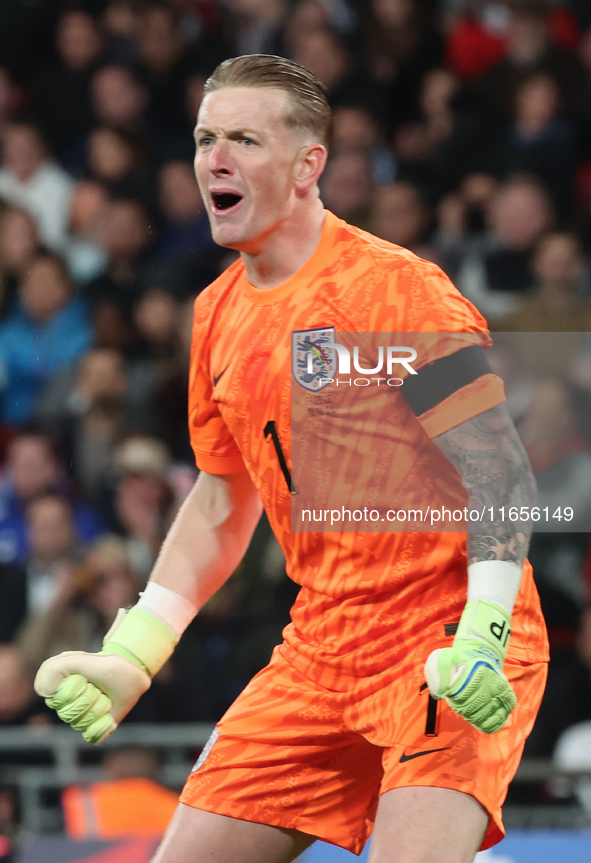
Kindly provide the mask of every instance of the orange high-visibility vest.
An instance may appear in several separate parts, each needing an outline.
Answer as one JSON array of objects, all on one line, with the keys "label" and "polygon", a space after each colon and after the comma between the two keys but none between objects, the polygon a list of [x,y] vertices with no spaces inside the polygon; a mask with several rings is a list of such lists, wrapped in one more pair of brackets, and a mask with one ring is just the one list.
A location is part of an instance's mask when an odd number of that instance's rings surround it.
[{"label": "orange high-visibility vest", "polygon": [[63,791],[62,801],[66,830],[69,837],[79,841],[93,839],[107,840],[123,836],[161,836],[165,831],[178,803],[178,795],[149,779],[143,778],[132,778],[112,781],[98,782],[85,787],[71,786]]}]

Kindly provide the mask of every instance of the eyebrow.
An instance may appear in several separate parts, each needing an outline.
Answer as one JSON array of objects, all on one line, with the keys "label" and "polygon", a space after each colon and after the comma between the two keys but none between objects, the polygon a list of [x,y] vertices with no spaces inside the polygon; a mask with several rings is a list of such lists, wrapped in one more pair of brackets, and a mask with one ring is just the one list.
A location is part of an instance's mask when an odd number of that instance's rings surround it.
[{"label": "eyebrow", "polygon": [[[236,140],[245,137],[253,137],[260,138],[261,133],[247,129],[237,129],[229,132],[226,136],[229,140]],[[206,127],[197,126],[194,131],[194,138],[196,139],[202,135],[207,135],[215,137],[216,133]]]}]

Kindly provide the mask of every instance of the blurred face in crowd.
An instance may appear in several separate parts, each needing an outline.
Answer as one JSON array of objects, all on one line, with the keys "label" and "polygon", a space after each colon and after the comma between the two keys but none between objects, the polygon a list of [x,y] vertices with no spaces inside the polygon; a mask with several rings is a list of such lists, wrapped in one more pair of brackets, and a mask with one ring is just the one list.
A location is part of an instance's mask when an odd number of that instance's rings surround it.
[{"label": "blurred face in crowd", "polygon": [[8,452],[7,467],[11,482],[18,497],[23,500],[29,500],[47,490],[57,482],[60,473],[58,462],[47,440],[41,436],[23,435],[15,439],[10,445]]},{"label": "blurred face in crowd", "polygon": [[361,107],[344,107],[336,109],[334,113],[334,131],[333,140],[335,149],[351,150],[358,149],[366,149],[374,145],[378,137],[377,125],[370,112]]},{"label": "blurred face in crowd", "polygon": [[48,496],[32,501],[27,510],[27,525],[30,543],[35,556],[46,562],[58,561],[74,543],[74,531],[70,506],[66,500],[58,496]]},{"label": "blurred face in crowd", "polygon": [[88,236],[92,235],[97,224],[99,215],[107,203],[108,195],[106,188],[98,182],[91,180],[81,180],[74,186],[70,201],[69,224],[71,233]]},{"label": "blurred face in crowd", "polygon": [[130,200],[113,201],[107,205],[103,229],[102,243],[109,257],[113,259],[135,260],[148,245],[150,237],[147,217],[143,208],[135,202]]},{"label": "blurred face in crowd", "polygon": [[399,182],[388,186],[381,187],[376,191],[372,213],[372,229],[378,237],[401,246],[410,247],[421,239],[427,226],[428,216],[426,208],[417,191],[411,184],[404,182]]},{"label": "blurred face in crowd", "polygon": [[195,177],[194,170],[189,162],[177,161],[165,164],[160,170],[158,179],[159,183],[159,201],[163,212],[169,222],[180,224],[193,221],[203,212],[203,203]]},{"label": "blurred face in crowd", "polygon": [[75,71],[85,69],[98,58],[102,50],[102,41],[96,24],[91,16],[81,11],[72,11],[62,16],[58,22],[56,36],[56,44],[57,50],[66,68]]},{"label": "blurred face in crowd", "polygon": [[86,562],[90,568],[98,577],[98,582],[90,596],[90,603],[96,609],[110,622],[116,615],[118,609],[133,604],[137,599],[138,586],[134,575],[130,567],[128,554],[124,543],[120,538],[112,536],[98,541],[88,554]]},{"label": "blurred face in crowd", "polygon": [[295,51],[294,60],[311,71],[325,86],[329,91],[333,90],[347,74],[350,64],[350,60],[347,50],[338,37],[325,30],[317,30],[310,33],[306,39],[299,41]]},{"label": "blurred face in crowd", "polygon": [[48,257],[39,257],[33,261],[23,278],[19,290],[19,299],[26,312],[37,322],[41,324],[46,322],[68,302],[70,291],[70,283],[64,268],[56,261]]},{"label": "blurred face in crowd", "polygon": [[0,215],[0,260],[7,271],[18,272],[26,264],[35,252],[39,245],[39,241],[36,224],[33,218],[27,211],[14,208],[10,208]]},{"label": "blurred face in crowd", "polygon": [[553,233],[544,238],[540,243],[533,258],[533,269],[539,282],[546,286],[559,290],[563,290],[575,292],[580,289],[583,265],[582,249],[579,241],[576,236],[568,233]]},{"label": "blurred face in crowd", "polygon": [[544,55],[548,42],[548,30],[546,22],[543,16],[515,10],[510,16],[508,30],[508,52],[510,57],[516,65],[533,65]]},{"label": "blurred face in crowd", "polygon": [[384,27],[391,28],[396,28],[404,25],[412,12],[414,8],[414,0],[371,0],[371,7],[374,14],[378,20]]},{"label": "blurred face in crowd", "polygon": [[46,160],[47,156],[45,149],[39,134],[34,127],[23,124],[14,124],[5,130],[2,137],[2,144],[3,154],[2,167],[14,174],[20,182],[27,182]]},{"label": "blurred face in crowd", "polygon": [[158,7],[146,10],[140,21],[138,47],[140,56],[146,65],[155,72],[165,72],[174,64],[182,52],[182,44],[173,14],[165,8]]},{"label": "blurred face in crowd", "polygon": [[167,292],[158,288],[154,288],[146,293],[137,304],[134,310],[134,319],[138,332],[148,342],[156,346],[168,343],[175,336],[179,314],[179,306],[175,299]]},{"label": "blurred face in crowd", "polygon": [[337,155],[329,161],[322,183],[322,198],[327,208],[342,218],[347,218],[357,210],[369,205],[373,190],[370,159],[366,152],[356,151],[342,153]]},{"label": "blurred face in crowd", "polygon": [[109,348],[96,348],[85,355],[80,362],[78,369],[77,382],[77,391],[85,396],[92,402],[107,398],[120,397],[124,394],[127,388],[127,378],[124,359],[120,352]]},{"label": "blurred face in crowd", "polygon": [[519,427],[521,437],[527,452],[532,457],[535,453],[555,445],[564,438],[572,434],[577,428],[577,422],[568,393],[563,383],[558,380],[547,379],[538,382],[535,387],[530,405]]},{"label": "blurred face in crowd", "polygon": [[512,183],[500,188],[490,206],[488,217],[490,228],[511,248],[518,250],[528,250],[549,227],[552,221],[552,215],[548,199],[542,190],[532,183]]},{"label": "blurred face in crowd", "polygon": [[517,124],[523,126],[525,132],[531,129],[532,133],[544,129],[549,122],[558,114],[560,102],[560,96],[556,82],[550,75],[541,74],[528,79],[518,90],[516,100],[516,110],[515,114]]},{"label": "blurred face in crowd", "polygon": [[134,166],[135,156],[132,146],[116,130],[105,128],[100,128],[95,130],[89,135],[87,145],[87,160],[88,166],[93,176],[106,182],[115,182],[126,176]]},{"label": "blurred face in crowd", "polygon": [[113,65],[105,67],[96,73],[92,80],[92,98],[94,110],[101,122],[118,127],[133,126],[139,122],[147,105],[148,97],[145,90],[124,67]]},{"label": "blurred face in crowd", "polygon": [[25,710],[34,695],[32,684],[19,651],[14,645],[0,645],[0,721],[9,722]]},{"label": "blurred face in crowd", "polygon": [[309,152],[320,145],[309,145],[310,137],[307,131],[289,128],[284,118],[290,96],[285,92],[276,88],[225,87],[208,94],[203,100],[195,132],[196,146],[195,171],[200,191],[209,217],[213,239],[217,244],[252,254],[259,252],[266,237],[289,216],[296,202],[311,186],[306,161]]}]

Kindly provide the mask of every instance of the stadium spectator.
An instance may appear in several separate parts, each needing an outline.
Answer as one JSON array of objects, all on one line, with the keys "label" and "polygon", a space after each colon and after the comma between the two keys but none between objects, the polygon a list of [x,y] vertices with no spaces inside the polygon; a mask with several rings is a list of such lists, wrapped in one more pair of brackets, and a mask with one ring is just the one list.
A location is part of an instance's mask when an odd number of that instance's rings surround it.
[{"label": "stadium spectator", "polygon": [[147,213],[141,204],[131,199],[121,199],[109,202],[104,209],[101,221],[100,240],[108,260],[106,271],[88,284],[85,289],[85,294],[93,303],[108,301],[128,310],[142,292],[147,272],[147,253],[151,243],[151,232]]},{"label": "stadium spectator", "polygon": [[78,284],[83,284],[96,277],[105,269],[107,262],[106,255],[99,241],[100,233],[101,217],[108,199],[108,192],[105,186],[93,180],[81,180],[73,187],[70,204],[68,227],[68,233],[63,248],[63,253],[72,279]]},{"label": "stadium spectator", "polygon": [[30,263],[18,287],[18,307],[8,315],[0,326],[0,360],[2,371],[3,419],[11,423],[24,423],[34,416],[36,403],[45,384],[55,372],[74,363],[91,344],[92,335],[85,306],[80,300],[72,297],[72,285],[65,265],[61,259],[49,253],[40,252]]},{"label": "stadium spectator", "polygon": [[0,650],[0,725],[24,724],[31,716],[31,711],[35,711],[37,701],[33,690],[32,675],[26,667],[23,659],[17,648],[12,645],[1,645]]},{"label": "stadium spectator", "polygon": [[9,444],[4,476],[0,485],[0,560],[7,563],[24,562],[29,556],[30,550],[25,521],[25,514],[28,504],[39,496],[54,493],[66,496],[71,506],[77,543],[83,544],[89,542],[102,532],[102,525],[95,511],[79,497],[74,486],[68,480],[52,439],[42,432],[32,430],[20,432]]},{"label": "stadium spectator", "polygon": [[524,80],[517,88],[513,120],[500,142],[494,158],[495,172],[503,176],[520,171],[529,172],[539,177],[550,193],[557,211],[562,221],[567,219],[572,203],[575,168],[575,143],[572,125],[562,118],[560,94],[555,78],[544,72],[539,72]]},{"label": "stadium spectator", "polygon": [[61,248],[66,233],[70,199],[73,182],[70,176],[52,160],[37,128],[28,124],[14,123],[4,129],[2,135],[2,160],[0,166],[0,198],[13,205],[28,210],[37,222],[40,238],[49,247],[57,250]]},{"label": "stadium spectator", "polygon": [[[120,130],[142,141],[150,159],[158,163],[174,156],[178,145],[175,134],[163,126],[150,108],[150,95],[147,88],[129,68],[115,63],[100,68],[93,76],[91,82],[91,102],[97,125],[105,126]],[[81,141],[78,160],[75,164],[79,167],[83,161],[85,141]]]},{"label": "stadium spectator", "polygon": [[152,403],[156,414],[163,421],[162,438],[168,446],[174,459],[194,466],[194,459],[190,444],[186,419],[188,410],[187,396],[188,392],[188,364],[192,334],[192,310],[194,301],[191,297],[181,305],[176,323],[175,343],[176,347],[174,355],[166,364],[160,364],[160,378],[153,395]]},{"label": "stadium spectator", "polygon": [[25,275],[26,269],[32,259],[40,250],[40,243],[35,220],[27,210],[18,208],[8,207],[0,215],[0,312],[2,316],[12,309],[16,297],[17,289],[20,279]]},{"label": "stadium spectator", "polygon": [[431,223],[431,214],[427,205],[417,188],[408,182],[400,181],[396,183],[378,188],[374,194],[370,222],[370,230],[377,236],[385,240],[410,249],[421,257],[432,259],[436,253],[434,249],[428,245],[427,239]]},{"label": "stadium spectator", "polygon": [[184,80],[192,70],[192,58],[180,31],[180,17],[177,10],[162,2],[147,5],[138,16],[137,42],[138,56],[137,72],[150,92],[150,103],[152,111],[164,128],[174,132],[185,132],[184,87]]},{"label": "stadium spectator", "polygon": [[591,329],[591,302],[585,295],[584,263],[580,241],[575,235],[568,233],[553,233],[545,236],[538,245],[533,255],[531,266],[535,279],[532,294],[526,299],[519,300],[517,307],[512,314],[498,322],[497,328],[502,331],[532,332],[577,332]]},{"label": "stadium spectator", "polygon": [[534,73],[545,72],[556,80],[567,115],[574,117],[578,114],[585,78],[584,70],[575,53],[558,47],[552,42],[548,19],[548,7],[543,0],[516,0],[509,5],[511,11],[507,32],[507,53],[503,60],[491,68],[482,81],[482,91],[495,107],[506,116],[510,116],[516,93],[521,83]]},{"label": "stadium spectator", "polygon": [[553,225],[554,215],[550,201],[544,187],[533,177],[517,175],[504,182],[498,189],[491,200],[487,213],[487,233],[474,241],[471,249],[467,250],[457,272],[457,285],[487,318],[494,320],[513,311],[520,295],[533,287],[533,276],[530,266],[530,256],[536,244]]},{"label": "stadium spectator", "polygon": [[[92,649],[101,643],[101,633],[112,624],[118,609],[136,601],[139,585],[129,567],[121,541],[118,537],[106,535],[94,542],[84,556],[79,555],[77,561],[66,558],[51,561],[51,569],[47,572],[51,595],[47,596],[44,606],[30,611],[17,636],[17,645],[25,660],[32,668],[56,650],[83,650]],[[37,558],[29,564],[28,571],[32,570],[35,563],[38,571],[40,562]],[[37,516],[37,520],[49,518],[46,513]],[[31,506],[39,507],[45,498]],[[47,525],[41,525],[41,529],[51,527],[51,522]],[[46,540],[45,546],[52,544]]]},{"label": "stadium spectator", "polygon": [[44,68],[35,76],[32,86],[34,96],[33,113],[56,153],[60,156],[81,136],[87,133],[92,125],[93,117],[90,105],[90,78],[100,60],[103,49],[103,40],[96,22],[92,16],[80,8],[62,12],[57,21],[55,32],[56,60]]},{"label": "stadium spectator", "polygon": [[75,370],[71,369],[54,376],[39,406],[38,416],[59,435],[63,445],[66,462],[88,500],[100,503],[106,485],[112,476],[114,467],[114,448],[123,437],[138,428],[138,422],[130,407],[128,374],[123,356],[114,348],[98,347],[87,352],[80,360]]},{"label": "stadium spectator", "polygon": [[136,37],[138,26],[137,4],[132,0],[113,0],[107,3],[101,18],[101,24],[105,37],[109,56],[115,63],[124,66],[131,66],[137,60],[137,42]]},{"label": "stadium spectator", "polygon": [[156,783],[159,770],[158,760],[152,751],[144,747],[126,746],[107,753],[101,764],[103,779],[83,787],[75,786],[66,787],[62,795],[62,802],[66,831],[69,837],[79,842],[90,840],[110,841],[116,838],[133,836],[156,837],[163,835],[178,803],[178,794]]},{"label": "stadium spectator", "polygon": [[357,150],[367,150],[370,154],[372,165],[372,175],[375,185],[385,185],[394,181],[397,169],[396,162],[392,149],[385,142],[385,130],[376,116],[363,105],[344,105],[335,110],[334,115],[333,149],[338,151]]},{"label": "stadium spectator", "polygon": [[282,51],[282,28],[288,5],[285,0],[234,0],[225,4],[226,10],[229,35],[236,49],[236,54],[263,53],[276,54]]},{"label": "stadium spectator", "polygon": [[335,154],[329,161],[321,183],[321,197],[326,207],[341,218],[345,219],[350,223],[365,229],[368,225],[369,213],[373,192],[372,169],[370,154],[365,151],[349,151]]},{"label": "stadium spectator", "polygon": [[132,199],[140,202],[153,211],[155,194],[153,173],[145,167],[149,160],[138,140],[128,133],[106,127],[97,127],[91,131],[87,139],[86,150],[86,163],[89,175],[106,186],[113,196]]},{"label": "stadium spectator", "polygon": [[114,510],[119,530],[125,537],[133,571],[144,585],[149,575],[169,523],[172,495],[166,479],[171,462],[167,446],[157,439],[137,436],[130,438],[119,446],[115,454],[115,463],[120,475],[114,493]]},{"label": "stadium spectator", "polygon": [[395,2],[372,0],[362,7],[363,20],[362,29],[365,54],[369,61],[373,74],[377,80],[389,86],[390,92],[391,116],[387,119],[393,126],[413,116],[421,80],[427,70],[437,66],[441,61],[442,39],[436,28],[433,13],[422,0],[399,0]]},{"label": "stadium spectator", "polygon": [[322,82],[328,90],[329,100],[333,106],[355,102],[362,102],[379,113],[383,113],[385,95],[383,89],[371,76],[362,62],[358,61],[340,37],[335,32],[325,29],[311,31],[305,40],[297,40],[293,50],[294,60],[312,71]]},{"label": "stadium spectator", "polygon": [[468,174],[457,189],[445,196],[439,203],[437,213],[437,226],[433,241],[442,259],[442,266],[454,281],[458,268],[466,254],[470,251],[476,240],[482,237],[486,227],[486,214],[498,187],[498,181],[490,174],[481,172]]},{"label": "stadium spectator", "polygon": [[497,135],[497,127],[482,101],[470,88],[461,86],[457,78],[446,69],[431,69],[422,80],[418,96],[418,110],[413,118],[399,126],[394,137],[394,147],[399,163],[399,178],[409,180],[417,184],[433,203],[443,195],[457,188],[462,179],[468,173],[480,171],[487,167],[486,161],[492,135]]},{"label": "stadium spectator", "polygon": [[183,297],[195,292],[195,270],[199,268],[200,253],[214,250],[208,221],[190,161],[180,160],[166,163],[159,171],[158,183],[161,223],[155,247],[155,263],[158,274],[154,279],[178,296]]}]

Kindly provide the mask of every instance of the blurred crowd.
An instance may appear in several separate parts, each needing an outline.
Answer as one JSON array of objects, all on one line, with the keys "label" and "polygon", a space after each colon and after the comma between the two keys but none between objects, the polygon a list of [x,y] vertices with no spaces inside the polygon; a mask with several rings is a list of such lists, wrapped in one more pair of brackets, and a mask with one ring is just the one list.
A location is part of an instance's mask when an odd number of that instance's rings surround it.
[{"label": "blurred crowd", "polygon": [[[591,4],[584,0],[67,0],[1,0],[0,13],[0,724],[53,721],[31,689],[31,673],[44,657],[63,649],[96,650],[118,607],[133,603],[145,583],[163,537],[196,476],[187,433],[187,373],[193,298],[235,258],[213,244],[192,168],[192,131],[207,77],[220,60],[243,53],[277,53],[303,63],[324,82],[335,113],[334,139],[321,187],[323,203],[338,216],[439,264],[498,332],[591,332]],[[591,524],[591,338],[580,337],[575,357],[565,363],[559,349],[543,352],[542,373],[511,362],[512,345],[500,346],[494,359],[506,380],[510,406],[532,460],[543,499],[561,506],[576,504],[579,519],[569,533],[536,535],[531,554],[551,633],[553,662],[547,700],[529,745],[530,754],[549,755],[563,728],[591,715],[591,557],[585,525]],[[130,717],[136,720],[215,720],[267,658],[278,639],[296,590],[285,578],[284,561],[263,521],[243,565],[191,626],[176,654]]]}]

